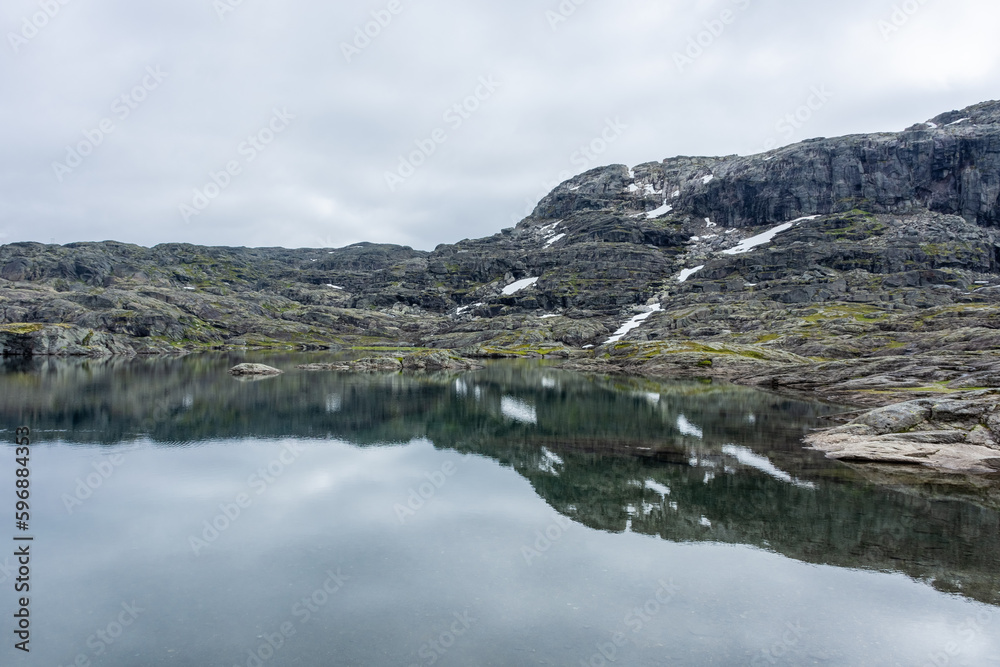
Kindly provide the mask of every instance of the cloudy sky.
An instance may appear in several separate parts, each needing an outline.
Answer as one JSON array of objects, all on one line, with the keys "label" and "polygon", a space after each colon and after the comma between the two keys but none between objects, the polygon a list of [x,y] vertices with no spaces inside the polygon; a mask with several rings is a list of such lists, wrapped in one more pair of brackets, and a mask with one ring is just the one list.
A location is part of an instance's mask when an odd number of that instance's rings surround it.
[{"label": "cloudy sky", "polygon": [[750,154],[810,137],[899,130],[942,112],[1000,97],[1000,43],[995,34],[1000,5],[984,0],[843,0],[837,3],[748,0],[508,0],[500,4],[447,0],[6,0],[0,7],[0,142],[0,242],[117,240],[145,245],[174,241],[216,245],[337,247],[365,240],[432,248],[439,243],[484,236],[514,224],[555,184],[589,168],[612,163],[638,164],[677,155]]}]

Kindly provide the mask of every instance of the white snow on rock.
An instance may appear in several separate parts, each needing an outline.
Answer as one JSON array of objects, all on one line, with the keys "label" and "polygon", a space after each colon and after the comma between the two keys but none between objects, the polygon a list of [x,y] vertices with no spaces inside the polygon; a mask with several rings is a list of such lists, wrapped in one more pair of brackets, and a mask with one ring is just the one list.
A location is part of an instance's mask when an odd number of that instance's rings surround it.
[{"label": "white snow on rock", "polygon": [[815,489],[815,484],[808,482],[803,482],[795,478],[773,465],[768,458],[757,454],[747,448],[734,445],[725,445],[722,449],[723,453],[734,457],[742,464],[756,469],[776,479],[804,488]]},{"label": "white snow on rock", "polygon": [[560,317],[559,315],[555,314],[548,314],[540,316],[540,319],[548,319]]},{"label": "white snow on rock", "polygon": [[645,488],[649,489],[665,498],[671,494],[670,488],[651,479],[645,481]]},{"label": "white snow on rock", "polygon": [[508,296],[512,295],[537,283],[539,279],[537,276],[533,278],[529,278],[517,281],[509,285],[502,290],[503,295]]},{"label": "white snow on rock", "polygon": [[804,217],[785,223],[756,236],[745,239],[733,248],[723,251],[723,254],[731,255],[744,254],[759,246],[768,244],[780,233],[789,230],[799,222],[816,219],[819,215]]},{"label": "white snow on rock", "polygon": [[501,413],[508,418],[522,423],[537,424],[537,412],[534,406],[516,398],[509,396],[503,396],[501,399]]},{"label": "white snow on rock", "polygon": [[703,430],[699,427],[693,424],[682,414],[677,417],[677,429],[684,435],[691,436],[699,438],[703,438]]},{"label": "white snow on rock", "polygon": [[681,271],[678,277],[678,282],[683,283],[687,281],[690,277],[701,270],[705,268],[705,264],[691,269],[685,269]]},{"label": "white snow on rock", "polygon": [[461,307],[456,310],[456,315],[460,315],[468,310],[479,307],[485,305],[481,302]]},{"label": "white snow on rock", "polygon": [[571,191],[575,191],[579,190],[581,186],[573,186],[568,189]]},{"label": "white snow on rock", "polygon": [[344,290],[344,288],[343,287],[331,284],[326,284],[327,287],[337,290]]},{"label": "white snow on rock", "polygon": [[951,123],[948,123],[949,126],[956,125],[970,120],[970,118],[963,118],[958,120]]},{"label": "white snow on rock", "polygon": [[679,190],[675,190],[672,194],[672,198],[676,198],[680,197],[681,191]]},{"label": "white snow on rock", "polygon": [[662,206],[654,210],[647,213],[647,219],[654,219],[665,215],[673,210],[672,206],[667,204],[663,204]]},{"label": "white snow on rock", "polygon": [[655,190],[654,186],[645,183],[644,188],[645,194],[650,196],[660,194],[662,194],[662,191]]},{"label": "white snow on rock", "polygon": [[193,291],[197,289],[195,287],[187,286],[182,288],[185,290]]},{"label": "white snow on rock", "polygon": [[628,171],[629,175],[630,178],[634,180],[635,178],[635,174],[634,170],[630,168]]},{"label": "white snow on rock", "polygon": [[699,521],[699,524],[704,527],[711,528],[712,524],[710,520],[706,517],[702,516]]},{"label": "white snow on rock", "polygon": [[619,328],[604,344],[605,345],[619,342],[623,338],[631,331],[641,326],[642,323],[656,312],[662,311],[662,307],[659,303],[655,305],[647,308],[647,311],[635,316]]},{"label": "white snow on rock", "polygon": [[654,392],[644,392],[640,391],[638,392],[632,392],[632,395],[636,397],[644,400],[653,406],[657,406],[661,400],[661,394]]},{"label": "white snow on rock", "polygon": [[710,218],[705,218],[705,221],[708,228],[711,228],[717,226],[717,224],[712,222]]},{"label": "white snow on rock", "polygon": [[702,178],[703,184],[707,185],[715,179],[714,175],[709,175]]},{"label": "white snow on rock", "polygon": [[935,129],[939,127],[938,126],[937,124],[930,121],[929,121],[925,124],[928,125],[931,129]]},{"label": "white snow on rock", "polygon": [[627,188],[629,192],[634,194],[639,192],[640,188],[637,184],[634,183],[630,185]]},{"label": "white snow on rock", "polygon": [[555,466],[564,466],[564,460],[556,454],[550,451],[546,448],[542,446],[541,451],[544,457],[544,458],[539,465],[540,470],[554,475],[558,475],[558,471]]},{"label": "white snow on rock", "polygon": [[566,237],[566,233],[561,233],[547,240],[545,244],[546,248],[553,246],[552,245]]}]

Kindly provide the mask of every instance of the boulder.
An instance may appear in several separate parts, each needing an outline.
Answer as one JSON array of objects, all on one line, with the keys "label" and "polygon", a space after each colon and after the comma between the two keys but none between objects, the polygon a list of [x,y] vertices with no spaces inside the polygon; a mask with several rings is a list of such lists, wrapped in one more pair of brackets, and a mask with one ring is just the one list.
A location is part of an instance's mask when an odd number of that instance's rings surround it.
[{"label": "boulder", "polygon": [[235,376],[271,376],[283,374],[285,372],[280,370],[266,365],[253,363],[244,363],[233,367],[228,372]]}]

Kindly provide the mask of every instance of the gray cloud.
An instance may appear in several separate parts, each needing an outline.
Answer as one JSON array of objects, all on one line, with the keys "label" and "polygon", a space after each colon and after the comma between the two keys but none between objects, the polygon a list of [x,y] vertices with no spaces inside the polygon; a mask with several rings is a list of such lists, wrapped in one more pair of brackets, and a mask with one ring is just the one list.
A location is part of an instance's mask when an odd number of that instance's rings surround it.
[{"label": "gray cloud", "polygon": [[[244,0],[220,20],[214,0],[162,0],[139,4],[120,0],[11,0],[1,9],[0,104],[0,241],[119,240],[147,245],[171,241],[227,245],[339,246],[363,240],[405,243],[421,248],[494,233],[523,216],[548,187],[569,176],[600,164],[648,162],[680,154],[744,154],[811,137],[899,129],[942,112],[995,97],[1000,47],[990,31],[1000,17],[1000,7],[977,0],[849,0],[834,5],[771,0],[689,0],[681,2],[574,0],[477,4],[445,0],[399,0],[391,14],[389,0],[350,3]],[[385,176],[440,128],[446,138],[406,181],[390,191]],[[179,209],[233,160],[240,170],[201,213],[186,221]],[[60,181],[52,163],[67,161],[67,148],[88,140],[104,118],[114,129]],[[240,145],[267,127],[275,108],[295,116],[252,161]],[[501,82],[459,125],[445,111],[476,92],[481,76]],[[388,24],[348,61],[342,47],[375,18]],[[150,66],[169,75],[139,101],[131,98]],[[611,141],[601,141],[608,120],[627,126]],[[814,86],[832,94],[820,103],[809,97]],[[123,118],[121,95],[130,95],[129,115]],[[33,18],[45,27],[23,29]]]}]

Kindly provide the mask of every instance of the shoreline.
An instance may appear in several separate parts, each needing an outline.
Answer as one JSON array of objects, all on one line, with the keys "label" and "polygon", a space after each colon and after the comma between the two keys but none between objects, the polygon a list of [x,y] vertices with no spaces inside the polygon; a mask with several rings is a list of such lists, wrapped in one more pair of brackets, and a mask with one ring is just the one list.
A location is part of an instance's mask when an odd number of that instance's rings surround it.
[{"label": "shoreline", "polygon": [[[74,358],[113,359],[176,357],[202,353],[357,353],[357,360],[300,367],[303,371],[394,372],[405,370],[470,370],[489,359],[532,359],[556,362],[561,369],[581,373],[628,376],[658,380],[681,379],[710,379],[849,408],[831,417],[831,426],[803,439],[803,445],[844,462],[918,467],[935,472],[992,476],[1000,473],[1000,390],[994,389],[1000,376],[1000,355],[989,352],[960,352],[873,356],[836,360],[815,360],[767,347],[670,341],[620,343],[589,350],[560,347],[511,348],[478,346],[461,350],[417,347],[397,340],[381,346],[365,340],[363,345],[289,345],[276,341],[274,345],[230,346],[134,350],[123,337],[89,331],[82,337],[69,325],[30,326],[31,331],[9,332],[3,358]],[[901,419],[878,420],[885,415],[912,415]],[[10,337],[19,338],[21,345],[10,345]],[[381,358],[395,364],[371,363]]]}]

